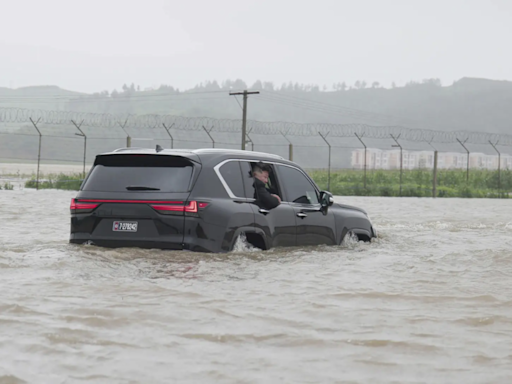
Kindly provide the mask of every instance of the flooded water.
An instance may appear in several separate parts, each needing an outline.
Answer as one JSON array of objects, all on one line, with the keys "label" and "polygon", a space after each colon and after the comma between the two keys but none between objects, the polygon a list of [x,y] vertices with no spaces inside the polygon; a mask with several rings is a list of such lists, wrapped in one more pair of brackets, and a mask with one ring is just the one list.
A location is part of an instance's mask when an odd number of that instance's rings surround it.
[{"label": "flooded water", "polygon": [[132,249],[113,250],[68,244],[70,199],[75,192],[16,190],[0,192],[0,383],[208,383],[510,383],[512,379],[512,200],[490,200],[336,197],[337,201],[360,206],[368,210],[381,238],[371,244],[351,244],[341,247],[321,247],[260,252],[242,246],[234,253],[219,255]]}]

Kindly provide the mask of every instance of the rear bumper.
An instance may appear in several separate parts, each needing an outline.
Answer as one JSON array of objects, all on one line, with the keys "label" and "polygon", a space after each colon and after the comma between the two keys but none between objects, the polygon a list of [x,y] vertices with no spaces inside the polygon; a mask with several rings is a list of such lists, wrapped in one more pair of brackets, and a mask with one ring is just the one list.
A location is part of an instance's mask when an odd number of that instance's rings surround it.
[{"label": "rear bumper", "polygon": [[189,237],[186,238],[187,243],[178,243],[170,241],[165,241],[161,239],[155,240],[149,239],[143,240],[139,239],[135,240],[121,239],[98,238],[96,237],[92,238],[90,234],[84,233],[70,233],[69,243],[74,244],[88,244],[108,248],[134,248],[153,249],[176,250],[185,250],[197,252],[217,253],[222,252],[218,244],[210,240],[200,239]]},{"label": "rear bumper", "polygon": [[112,248],[131,247],[151,249],[161,249],[180,250],[184,249],[183,244],[173,242],[157,240],[145,240],[109,239],[93,238],[88,234],[75,233],[70,235],[69,243],[78,244],[90,244],[103,247]]}]

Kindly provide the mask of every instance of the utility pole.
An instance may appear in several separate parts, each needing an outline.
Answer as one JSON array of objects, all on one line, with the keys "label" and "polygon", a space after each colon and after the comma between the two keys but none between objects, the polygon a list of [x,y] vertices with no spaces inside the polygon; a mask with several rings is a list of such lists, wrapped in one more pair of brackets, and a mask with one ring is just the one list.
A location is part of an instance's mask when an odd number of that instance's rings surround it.
[{"label": "utility pole", "polygon": [[248,95],[253,94],[257,94],[261,93],[259,91],[255,91],[249,92],[246,90],[242,92],[230,92],[229,95],[243,95],[243,110],[242,131],[242,135],[241,150],[245,150],[246,139],[247,137],[246,129],[247,109],[247,103]]}]

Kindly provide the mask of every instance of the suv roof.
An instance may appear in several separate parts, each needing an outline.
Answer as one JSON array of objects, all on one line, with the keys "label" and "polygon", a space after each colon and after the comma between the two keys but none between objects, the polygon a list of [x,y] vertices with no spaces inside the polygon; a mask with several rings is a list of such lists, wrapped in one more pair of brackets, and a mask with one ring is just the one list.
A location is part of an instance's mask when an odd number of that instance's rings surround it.
[{"label": "suv roof", "polygon": [[103,155],[118,153],[147,154],[170,155],[182,154],[209,155],[216,155],[241,156],[239,155],[250,156],[266,157],[275,159],[286,160],[281,156],[268,153],[244,150],[216,148],[186,149],[163,149],[158,152],[154,149],[138,147],[130,147],[126,148],[120,148],[111,152],[103,153]]}]

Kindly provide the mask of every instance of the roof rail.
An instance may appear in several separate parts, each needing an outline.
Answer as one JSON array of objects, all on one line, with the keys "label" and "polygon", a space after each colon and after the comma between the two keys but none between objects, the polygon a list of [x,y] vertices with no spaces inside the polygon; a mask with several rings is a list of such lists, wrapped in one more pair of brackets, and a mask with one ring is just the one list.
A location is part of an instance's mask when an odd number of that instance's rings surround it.
[{"label": "roof rail", "polygon": [[146,149],[148,148],[138,147],[127,147],[123,148],[119,148],[112,151],[113,152],[119,152],[133,150],[137,150]]},{"label": "roof rail", "polygon": [[264,152],[252,151],[237,149],[214,148],[199,148],[201,149],[196,149],[191,151],[199,154],[203,153],[228,152],[234,154],[254,155],[261,156],[266,156],[279,159],[284,159],[282,156],[270,153]]}]

